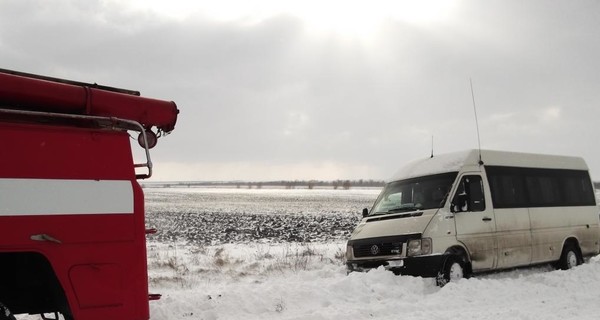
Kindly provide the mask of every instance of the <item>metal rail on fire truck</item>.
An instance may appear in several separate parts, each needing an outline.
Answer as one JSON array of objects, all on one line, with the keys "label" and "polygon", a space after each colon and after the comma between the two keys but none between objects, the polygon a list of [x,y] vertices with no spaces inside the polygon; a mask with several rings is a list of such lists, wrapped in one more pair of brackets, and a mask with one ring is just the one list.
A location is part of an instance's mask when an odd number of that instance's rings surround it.
[{"label": "metal rail on fire truck", "polygon": [[[140,97],[139,92],[0,69],[0,319],[14,319],[13,314],[39,314],[44,318],[76,320],[97,319],[149,319],[149,300],[159,297],[148,293],[144,196],[137,179],[148,178],[152,173],[149,149],[155,145],[157,138],[171,132],[175,126],[178,110],[173,102]],[[145,150],[146,162],[135,164],[131,149],[130,134],[133,130],[139,132],[138,142]]]}]

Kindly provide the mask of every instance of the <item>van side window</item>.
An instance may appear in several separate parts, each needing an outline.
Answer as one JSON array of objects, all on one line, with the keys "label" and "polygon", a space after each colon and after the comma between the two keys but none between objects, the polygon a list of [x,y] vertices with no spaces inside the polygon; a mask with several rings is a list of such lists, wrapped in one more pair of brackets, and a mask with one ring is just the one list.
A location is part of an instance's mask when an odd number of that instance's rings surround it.
[{"label": "van side window", "polygon": [[494,166],[487,166],[486,169],[491,191],[492,199],[495,208],[549,207],[572,206],[586,206],[595,205],[595,196],[589,173],[584,170],[529,168]]},{"label": "van side window", "polygon": [[520,171],[515,168],[507,168],[500,170],[496,169],[496,167],[486,167],[488,174],[488,178],[490,185],[492,200],[495,208],[507,208],[526,207],[525,188],[524,178],[520,175]]},{"label": "van side window", "polygon": [[467,211],[476,212],[485,210],[485,203],[482,178],[477,175],[470,175],[466,176],[463,176],[460,182],[456,193],[452,202],[452,212],[463,212]]},{"label": "van side window", "polygon": [[552,176],[525,176],[525,179],[528,192],[530,205],[551,206],[558,206],[563,201],[558,177]]}]

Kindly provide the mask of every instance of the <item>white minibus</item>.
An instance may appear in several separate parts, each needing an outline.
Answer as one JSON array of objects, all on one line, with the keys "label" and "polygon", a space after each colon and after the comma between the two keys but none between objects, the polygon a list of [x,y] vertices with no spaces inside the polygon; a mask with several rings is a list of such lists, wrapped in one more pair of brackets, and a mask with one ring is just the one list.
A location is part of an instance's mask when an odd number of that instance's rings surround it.
[{"label": "white minibus", "polygon": [[346,259],[348,272],[384,267],[396,273],[436,278],[439,286],[476,273],[551,262],[561,269],[569,269],[583,262],[584,257],[598,254],[600,249],[599,211],[596,202],[594,188],[585,161],[578,157],[534,154],[484,150],[470,150],[437,156],[412,162],[401,169],[386,185],[370,210],[364,209],[362,219],[351,235],[347,245]]}]

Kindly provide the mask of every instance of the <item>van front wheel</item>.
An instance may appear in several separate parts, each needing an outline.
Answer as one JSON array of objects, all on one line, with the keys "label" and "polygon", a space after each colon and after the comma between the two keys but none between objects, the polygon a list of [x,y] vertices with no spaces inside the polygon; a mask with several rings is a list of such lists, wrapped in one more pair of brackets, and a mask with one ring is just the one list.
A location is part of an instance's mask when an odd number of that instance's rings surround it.
[{"label": "van front wheel", "polygon": [[582,259],[577,246],[569,243],[564,246],[560,259],[557,264],[557,268],[563,270],[568,270],[573,268],[576,266],[581,264],[583,259]]},{"label": "van front wheel", "polygon": [[449,255],[443,264],[441,269],[436,279],[436,284],[441,287],[442,287],[449,282],[455,282],[461,279],[465,278],[466,274],[464,259],[461,259],[461,257],[454,255]]},{"label": "van front wheel", "polygon": [[16,320],[16,319],[9,310],[4,304],[0,303],[0,320]]}]

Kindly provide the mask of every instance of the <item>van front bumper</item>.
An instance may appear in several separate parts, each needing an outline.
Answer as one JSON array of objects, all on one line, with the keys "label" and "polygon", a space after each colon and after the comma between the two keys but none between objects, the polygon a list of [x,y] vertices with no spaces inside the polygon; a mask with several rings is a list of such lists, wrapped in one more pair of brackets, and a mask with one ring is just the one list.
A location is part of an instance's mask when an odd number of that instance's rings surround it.
[{"label": "van front bumper", "polygon": [[398,275],[406,275],[426,277],[437,277],[445,257],[440,254],[435,255],[428,255],[424,256],[408,257],[400,259],[393,259],[387,260],[381,259],[359,260],[351,260],[346,263],[348,273],[353,272],[364,272],[381,267],[385,269],[393,272]]}]

